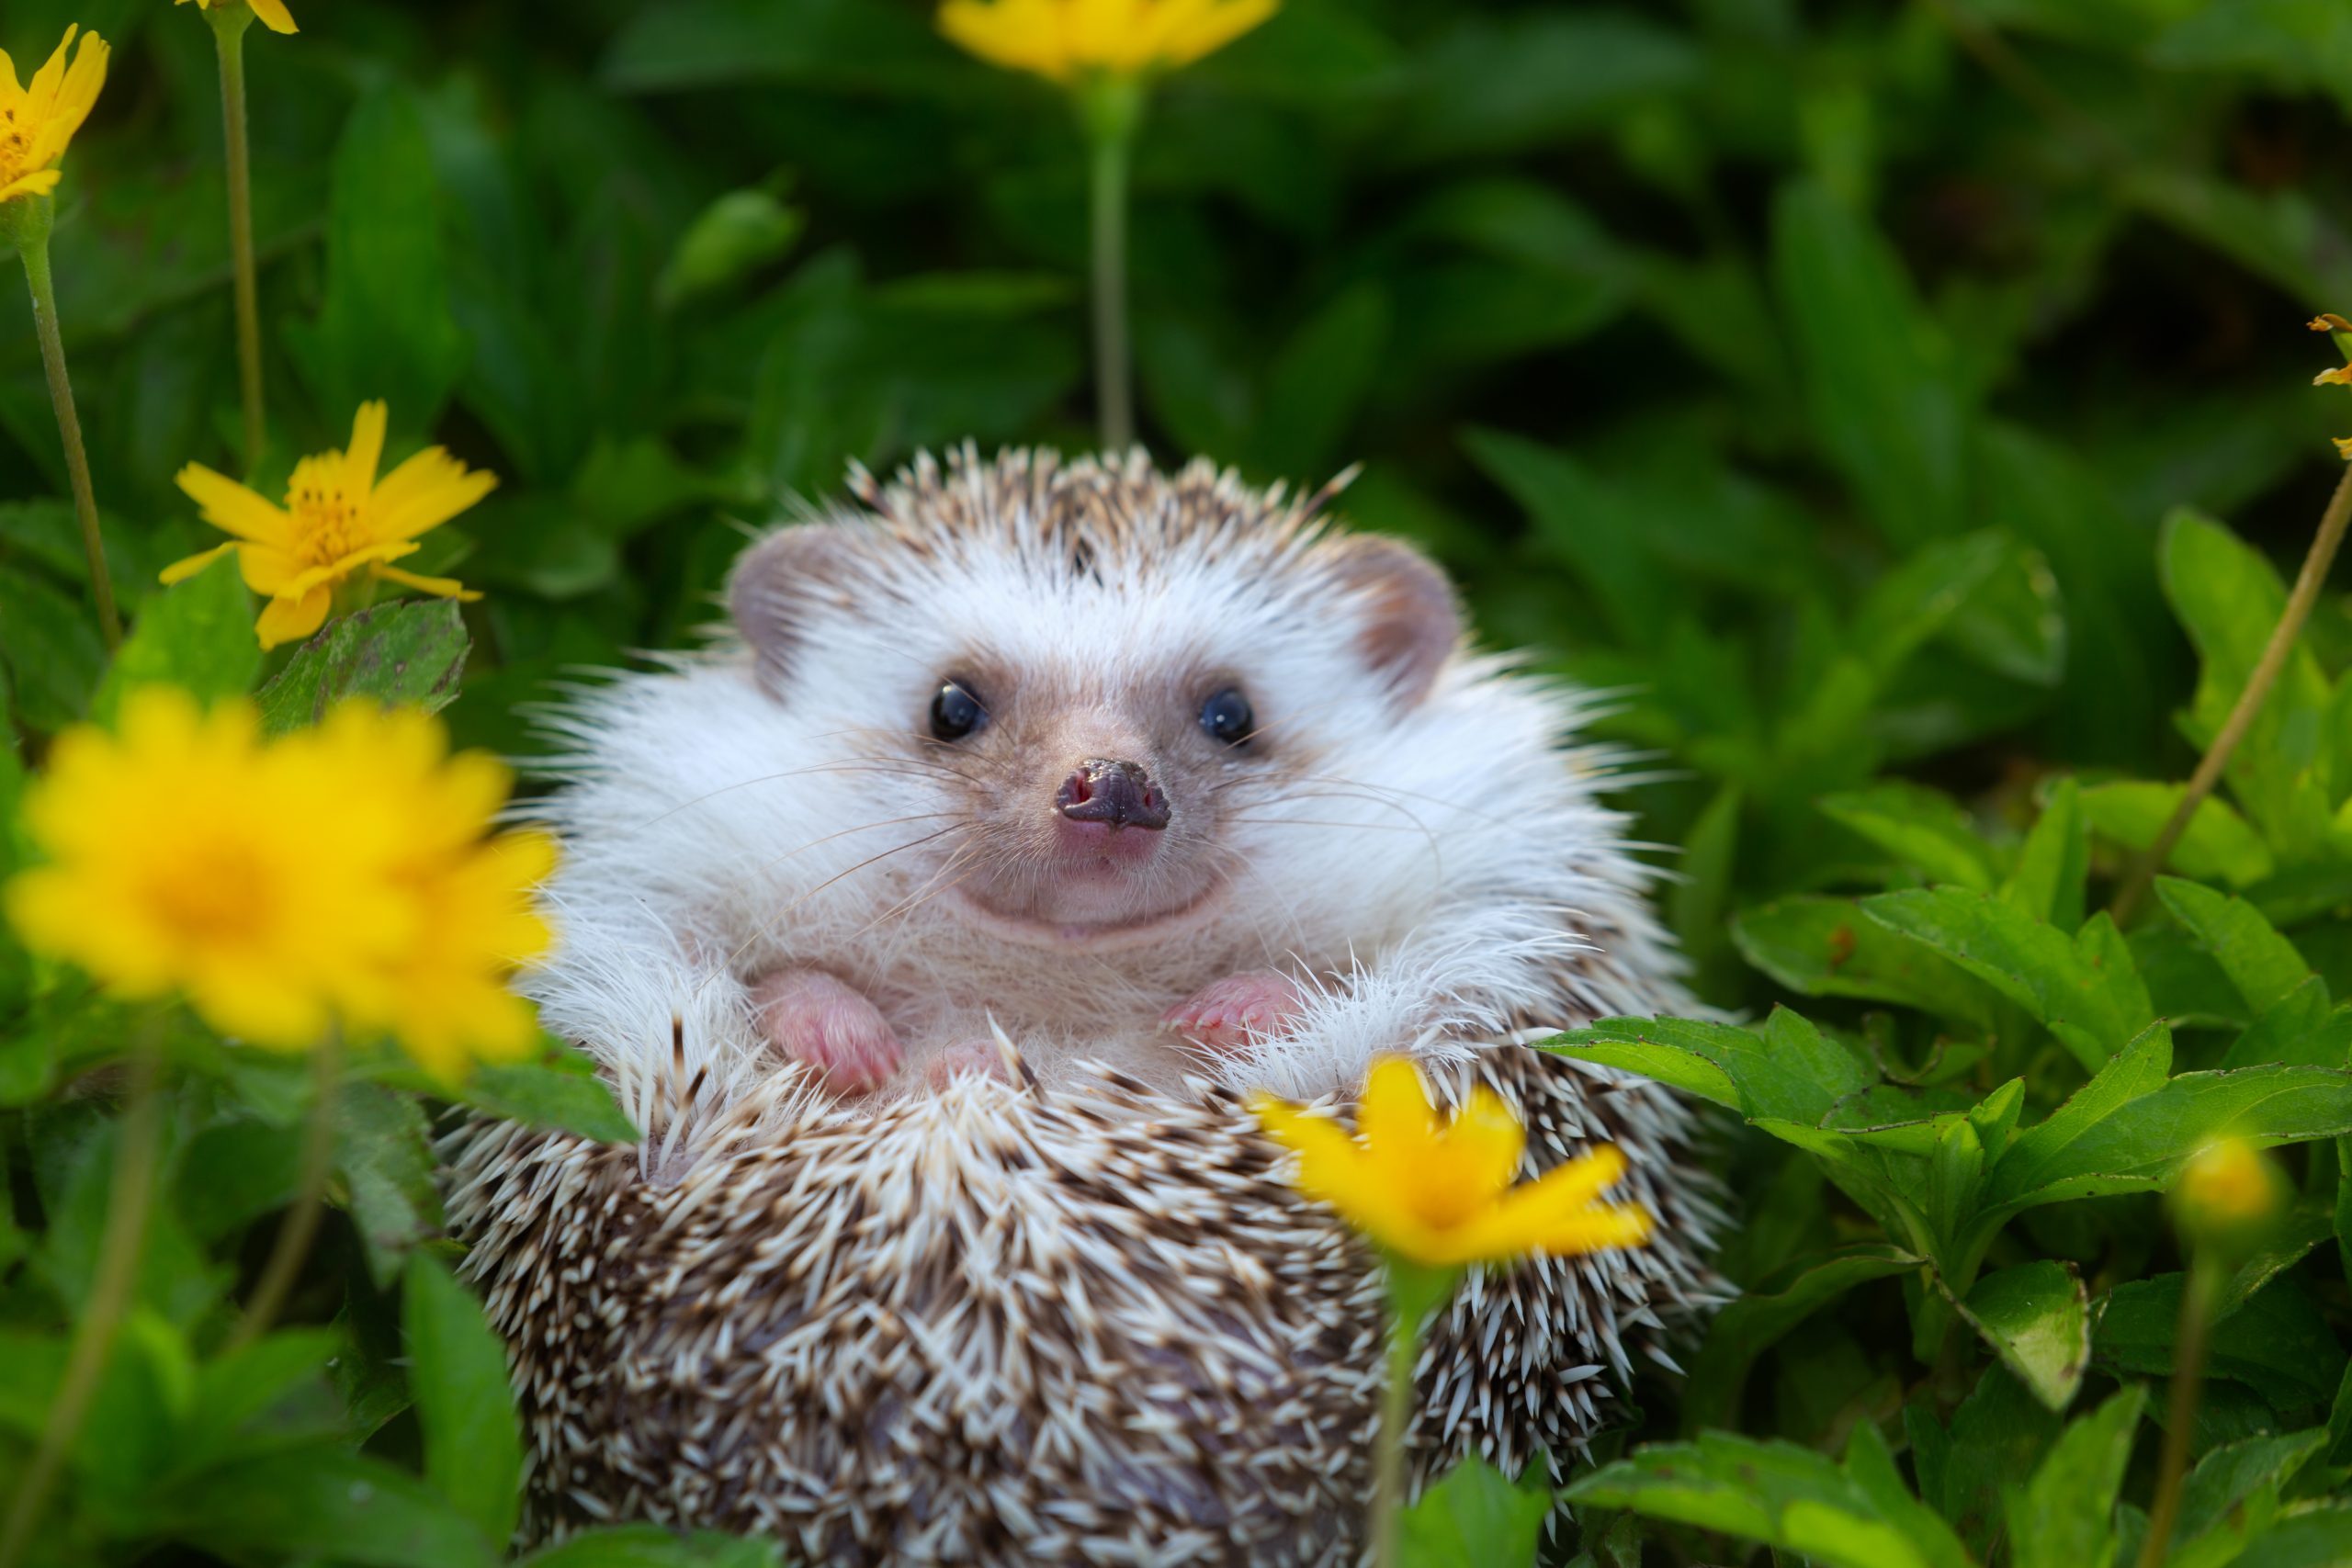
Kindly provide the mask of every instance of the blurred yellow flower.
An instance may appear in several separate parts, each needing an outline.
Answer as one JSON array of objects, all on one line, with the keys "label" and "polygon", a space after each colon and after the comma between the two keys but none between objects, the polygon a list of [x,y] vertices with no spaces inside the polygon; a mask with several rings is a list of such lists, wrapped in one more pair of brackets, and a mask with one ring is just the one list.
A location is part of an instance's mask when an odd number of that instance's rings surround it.
[{"label": "blurred yellow flower", "polygon": [[1261,1092],[1252,1097],[1250,1106],[1272,1134],[1300,1156],[1295,1183],[1306,1194],[1329,1204],[1385,1250],[1426,1268],[1445,1269],[1537,1253],[1568,1255],[1642,1244],[1650,1235],[1651,1219],[1643,1208],[1601,1203],[1598,1195],[1623,1175],[1624,1158],[1614,1147],[1602,1147],[1516,1188],[1512,1185],[1524,1148],[1524,1130],[1499,1099],[1482,1088],[1448,1124],[1441,1124],[1416,1068],[1405,1057],[1390,1055],[1371,1069],[1359,1111],[1359,1136],[1351,1139],[1337,1122]]},{"label": "blurred yellow flower", "polygon": [[1184,66],[1221,48],[1266,21],[1276,11],[1279,0],[945,0],[937,16],[942,33],[967,51],[1002,67],[1030,72],[1067,85],[1090,73],[1126,76]]},{"label": "blurred yellow flower", "polygon": [[[2323,313],[2306,323],[2312,331],[2332,333],[2340,350],[2352,358],[2352,321],[2335,313]],[[2352,364],[2319,372],[2314,378],[2314,385],[2335,385],[2352,387]],[[2331,437],[2332,441],[2346,460],[2352,461],[2352,437]]]},{"label": "blurred yellow flower", "polygon": [[118,994],[136,999],[181,991],[214,1028],[259,1045],[295,1050],[316,1043],[333,1022],[393,1035],[429,1072],[454,1078],[471,1059],[513,1057],[537,1041],[528,1007],[503,987],[513,968],[546,953],[551,934],[531,906],[532,890],[553,869],[553,843],[542,833],[491,834],[511,783],[504,767],[481,752],[447,756],[443,727],[422,712],[346,702],[318,728],[266,740],[252,705],[237,701],[203,713],[186,692],[150,686],[126,698],[118,734],[85,727],[62,735],[24,804],[26,828],[46,861],[6,886],[5,908],[29,948],[78,964]]},{"label": "blurred yellow flower", "polygon": [[2223,1138],[2205,1147],[2186,1164],[2172,1193],[2176,1210],[2190,1230],[2211,1236],[2264,1224],[2278,1213],[2283,1196],[2277,1172],[2255,1147],[2241,1138]]},{"label": "blurred yellow flower", "polygon": [[166,585],[193,575],[223,553],[236,551],[246,585],[270,598],[255,628],[265,649],[310,636],[326,620],[334,588],[357,570],[429,593],[469,600],[481,597],[452,579],[413,575],[388,564],[419,549],[414,538],[472,506],[496,486],[495,475],[469,470],[437,446],[419,452],[378,480],[389,411],[383,401],[370,401],[358,409],[349,449],[306,457],[294,468],[283,509],[209,468],[190,462],[175,481],[198,503],[206,521],[238,537],[229,543],[175,563],[161,573]]},{"label": "blurred yellow flower", "polygon": [[19,86],[13,61],[0,51],[0,202],[49,194],[62,178],[56,165],[94,106],[104,83],[110,49],[96,33],[82,34],[79,51],[73,50],[79,28],[69,24],[59,47],[27,85]]},{"label": "blurred yellow flower", "polygon": [[[283,0],[192,0],[201,9],[231,9],[247,6],[263,23],[272,30],[283,34],[296,34],[298,28]],[[175,0],[175,4],[188,4],[191,0]]]}]

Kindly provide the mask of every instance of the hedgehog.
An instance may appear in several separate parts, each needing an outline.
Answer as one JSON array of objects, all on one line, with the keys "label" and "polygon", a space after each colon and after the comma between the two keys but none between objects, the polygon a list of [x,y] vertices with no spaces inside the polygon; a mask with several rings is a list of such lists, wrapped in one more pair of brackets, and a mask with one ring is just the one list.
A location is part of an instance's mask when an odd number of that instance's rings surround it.
[{"label": "hedgehog", "polygon": [[730,627],[709,647],[583,693],[553,718],[566,785],[548,803],[568,854],[546,897],[565,934],[560,956],[526,980],[548,1026],[590,1051],[644,1137],[627,1148],[485,1122],[451,1134],[451,1218],[509,1354],[533,1443],[529,1530],[539,1538],[619,1517],[769,1533],[821,1561],[1351,1562],[1361,1550],[1384,1321],[1378,1267],[1360,1239],[1296,1192],[1243,1100],[1256,1087],[1344,1107],[1376,1055],[1409,1052],[1445,1100],[1490,1086],[1527,1122],[1527,1176],[1605,1142],[1629,1156],[1623,1193],[1659,1217],[1651,1247],[1474,1271],[1426,1347],[1408,1451],[1425,1477],[1474,1452],[1512,1473],[1580,1452],[1643,1355],[1671,1366],[1669,1341],[1720,1295],[1705,1259],[1723,1214],[1693,1156],[1693,1116],[1661,1087],[1532,1044],[1598,1017],[1693,1010],[1620,815],[1600,800],[1618,758],[1579,739],[1594,700],[1469,645],[1451,583],[1414,548],[1340,525],[1333,486],[1295,497],[1201,461],[1166,474],[1141,451],[1093,459],[967,448],[880,481],[853,468],[847,502],[755,541],[729,581]]}]

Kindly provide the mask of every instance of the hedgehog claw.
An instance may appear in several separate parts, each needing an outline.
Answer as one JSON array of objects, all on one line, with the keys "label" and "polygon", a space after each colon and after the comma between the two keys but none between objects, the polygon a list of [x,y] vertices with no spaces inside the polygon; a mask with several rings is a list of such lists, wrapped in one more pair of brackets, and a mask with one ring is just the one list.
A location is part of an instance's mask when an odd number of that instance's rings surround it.
[{"label": "hedgehog claw", "polygon": [[1166,1011],[1159,1026],[1209,1052],[1222,1054],[1238,1050],[1256,1040],[1282,1033],[1305,1010],[1305,990],[1296,981],[1272,971],[1241,973],[1218,980]]},{"label": "hedgehog claw", "polygon": [[823,1085],[842,1093],[870,1093],[895,1074],[904,1060],[904,1049],[887,1020],[865,995],[822,971],[800,969],[769,975],[754,984],[752,995],[759,1022],[772,1047],[786,1060],[807,1065]]}]

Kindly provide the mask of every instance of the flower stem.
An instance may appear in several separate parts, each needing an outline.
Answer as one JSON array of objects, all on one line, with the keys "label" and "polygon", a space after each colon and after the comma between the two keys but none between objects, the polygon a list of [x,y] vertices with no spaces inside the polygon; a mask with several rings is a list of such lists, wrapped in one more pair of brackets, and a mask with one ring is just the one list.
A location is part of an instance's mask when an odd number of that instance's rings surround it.
[{"label": "flower stem", "polygon": [[2223,1282],[2223,1270],[2210,1247],[2199,1247],[2184,1287],[2175,1348],[2166,1426],[2158,1477],[2137,1568],[2159,1568],[2165,1559],[2178,1513],[2207,1356],[2209,1332],[2212,1310]]},{"label": "flower stem", "polygon": [[1461,1275],[1459,1269],[1435,1269],[1391,1253],[1385,1259],[1390,1316],[1385,1382],[1374,1453],[1374,1485],[1370,1533],[1374,1568],[1396,1568],[1401,1562],[1401,1521],[1407,1501],[1406,1458],[1422,1330],[1434,1311],[1450,1299]]},{"label": "flower stem", "polygon": [[298,1193],[280,1227],[243,1318],[224,1348],[233,1350],[259,1338],[275,1322],[307,1257],[322,1216],[324,1190],[332,1165],[342,1055],[341,1032],[332,1027],[314,1052],[314,1097],[301,1150]]},{"label": "flower stem", "polygon": [[243,34],[254,18],[250,7],[240,6],[206,8],[216,39],[223,104],[227,182],[246,474],[250,479],[261,463],[266,437],[266,411],[257,297],[257,271],[252,232],[249,143],[243,50]]},{"label": "flower stem", "polygon": [[1133,77],[1103,76],[1080,90],[1080,109],[1089,141],[1092,280],[1092,317],[1100,438],[1105,450],[1123,453],[1134,441],[1135,432],[1127,298],[1127,230],[1132,153],[1143,102],[1141,84]]},{"label": "flower stem", "polygon": [[162,1112],[158,1086],[160,1072],[160,1029],[151,1024],[132,1050],[126,1108],[119,1126],[114,1178],[96,1269],[60,1385],[49,1410],[34,1456],[15,1492],[5,1526],[0,1528],[0,1568],[14,1568],[30,1543],[43,1508],[86,1417],[107,1364],[118,1329],[131,1303],[142,1255],[154,1184]]},{"label": "flower stem", "polygon": [[19,247],[31,295],[35,324],[67,467],[70,485],[87,559],[101,632],[109,651],[119,645],[123,632],[105,558],[99,520],[87,458],[63,352],[45,231]]},{"label": "flower stem", "polygon": [[2235,704],[2196,769],[2178,804],[2110,907],[2110,916],[2119,927],[2129,919],[2199,807],[2218,784],[2234,750],[2251,727],[2284,666],[2318,597],[2352,516],[2352,466],[2347,466],[2326,508],[2283,612]]}]

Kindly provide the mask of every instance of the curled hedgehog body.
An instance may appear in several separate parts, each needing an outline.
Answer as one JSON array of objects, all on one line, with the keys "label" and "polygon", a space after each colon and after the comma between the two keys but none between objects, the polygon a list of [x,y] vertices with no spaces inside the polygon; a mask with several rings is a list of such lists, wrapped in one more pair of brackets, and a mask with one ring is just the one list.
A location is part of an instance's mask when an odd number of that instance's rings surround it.
[{"label": "curled hedgehog body", "polygon": [[1649,1248],[1475,1273],[1424,1354],[1412,1451],[1425,1474],[1474,1451],[1510,1471],[1581,1449],[1638,1355],[1709,1301],[1710,1185],[1686,1168],[1690,1116],[1659,1087],[1518,1043],[1594,1017],[1688,1007],[1618,817],[1596,800],[1609,758],[1575,743],[1583,701],[1464,648],[1450,588],[1419,556],[1201,463],[1165,476],[1139,454],[1113,463],[966,452],[881,485],[854,473],[858,507],[772,534],[745,556],[731,590],[737,639],[600,690],[568,712],[571,784],[553,804],[570,852],[552,893],[566,946],[532,984],[548,1026],[592,1051],[646,1138],[629,1149],[487,1123],[454,1134],[452,1217],[510,1353],[533,1441],[532,1529],[624,1517],[775,1533],[820,1561],[1344,1562],[1357,1554],[1382,1358],[1380,1280],[1363,1244],[1289,1188],[1238,1091],[1346,1100],[1374,1054],[1410,1049],[1449,1098],[1487,1081],[1529,1122],[1529,1175],[1600,1142],[1629,1155],[1625,1193],[1660,1216]]}]

